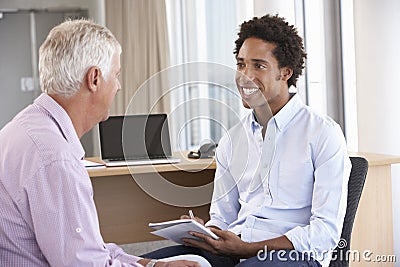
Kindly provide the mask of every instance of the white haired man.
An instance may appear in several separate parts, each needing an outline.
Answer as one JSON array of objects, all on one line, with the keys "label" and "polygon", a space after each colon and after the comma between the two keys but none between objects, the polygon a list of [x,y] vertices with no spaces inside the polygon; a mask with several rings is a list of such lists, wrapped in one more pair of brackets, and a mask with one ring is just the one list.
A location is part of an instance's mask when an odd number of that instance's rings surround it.
[{"label": "white haired man", "polygon": [[203,258],[191,255],[157,261],[129,255],[115,244],[105,244],[101,237],[90,178],[80,161],[85,154],[79,139],[95,125],[109,116],[109,109],[115,95],[121,88],[119,81],[121,45],[107,28],[86,20],[69,20],[53,28],[39,50],[39,70],[41,87],[43,92],[33,103],[22,111],[0,131],[0,261],[2,266],[187,266],[210,266]]}]

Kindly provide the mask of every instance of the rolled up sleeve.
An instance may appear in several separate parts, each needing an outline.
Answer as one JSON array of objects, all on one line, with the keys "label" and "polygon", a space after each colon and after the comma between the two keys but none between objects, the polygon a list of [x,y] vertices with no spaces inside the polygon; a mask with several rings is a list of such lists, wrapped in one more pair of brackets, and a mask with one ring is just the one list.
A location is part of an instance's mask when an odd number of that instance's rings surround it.
[{"label": "rolled up sleeve", "polygon": [[295,249],[300,252],[307,252],[321,262],[326,262],[330,260],[328,251],[334,249],[338,244],[340,237],[347,204],[347,187],[351,166],[344,138],[339,126],[333,123],[330,127],[324,128],[318,140],[315,150],[315,159],[314,163],[315,167],[314,176],[315,180],[314,184],[312,201],[311,216],[309,225],[303,227],[299,226],[292,229],[285,234],[292,243]]},{"label": "rolled up sleeve", "polygon": [[210,220],[206,224],[206,226],[215,226],[225,231],[233,221],[237,219],[237,215],[240,207],[239,201],[239,195],[235,181],[227,168],[228,164],[227,155],[232,154],[225,150],[230,147],[221,138],[220,144],[217,150],[215,159],[217,165],[214,182],[214,188],[212,202],[210,208]]}]

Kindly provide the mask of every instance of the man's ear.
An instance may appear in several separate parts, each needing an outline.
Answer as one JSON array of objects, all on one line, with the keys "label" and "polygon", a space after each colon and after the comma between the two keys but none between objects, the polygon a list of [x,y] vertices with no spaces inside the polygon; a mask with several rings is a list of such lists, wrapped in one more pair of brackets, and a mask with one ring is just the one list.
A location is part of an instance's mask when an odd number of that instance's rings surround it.
[{"label": "man's ear", "polygon": [[281,73],[281,79],[284,81],[288,81],[291,77],[293,74],[293,70],[291,68],[287,67],[282,67],[280,71]]},{"label": "man's ear", "polygon": [[87,72],[86,77],[87,85],[88,89],[92,92],[96,92],[101,81],[100,80],[101,73],[99,68],[97,67],[91,67]]}]

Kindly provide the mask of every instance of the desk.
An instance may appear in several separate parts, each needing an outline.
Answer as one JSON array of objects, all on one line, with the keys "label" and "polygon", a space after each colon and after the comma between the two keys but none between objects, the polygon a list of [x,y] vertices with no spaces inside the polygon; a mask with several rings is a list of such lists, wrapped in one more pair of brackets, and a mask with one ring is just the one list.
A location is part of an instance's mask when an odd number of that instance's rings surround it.
[{"label": "desk", "polygon": [[[111,242],[119,244],[157,240],[161,239],[151,234],[148,222],[157,222],[179,218],[182,214],[188,214],[188,209],[192,209],[195,214],[205,220],[209,220],[209,204],[212,193],[212,183],[215,171],[215,164],[213,159],[187,159],[186,154],[177,153],[173,156],[181,158],[181,162],[177,164],[144,165],[131,168],[131,173],[128,167],[114,167],[103,169],[88,170],[93,185],[95,201],[98,213],[101,233],[105,242]],[[193,207],[192,199],[200,199],[194,195],[197,193],[186,190],[176,190],[172,193],[166,194],[182,200],[186,205],[173,206],[159,201],[145,193],[140,186],[146,186],[146,182],[160,179],[159,174],[166,180],[185,189],[196,188],[202,188],[199,193],[204,192],[200,197],[207,200],[205,204]],[[155,186],[160,190],[167,190],[167,186]],[[88,158],[93,161],[100,161],[96,158]]]},{"label": "desk", "polygon": [[[131,176],[127,167],[115,167],[99,170],[90,170],[89,174],[92,180],[94,191],[94,197],[98,211],[101,230],[105,242],[113,242],[121,244],[154,240],[159,240],[154,236],[149,234],[150,230],[147,226],[150,221],[154,222],[175,219],[183,214],[187,214],[188,207],[177,207],[160,202],[145,193]],[[353,156],[365,157],[369,162],[369,169],[366,181],[355,220],[351,243],[351,250],[357,250],[361,252],[368,250],[372,251],[376,255],[394,255],[392,213],[391,164],[400,163],[399,157],[365,153],[349,153]],[[215,164],[213,160],[204,159],[198,160],[188,160],[185,154],[176,154],[175,156],[181,157],[181,163],[174,165],[137,166],[133,170],[133,176],[138,179],[154,179],[158,171],[165,179],[179,185],[190,187],[198,187],[212,182],[215,170]],[[208,203],[191,209],[200,217],[208,220]],[[376,265],[376,263],[361,262],[351,262],[352,266]],[[211,199],[212,190],[210,189],[205,197]],[[179,198],[191,198],[183,193]]]},{"label": "desk", "polygon": [[351,240],[351,250],[360,252],[360,261],[355,260],[350,262],[350,267],[359,266],[394,266],[394,262],[386,262],[388,263],[370,261],[370,262],[363,260],[363,251],[369,251],[373,254],[369,255],[372,261],[377,255],[384,256],[394,255],[393,232],[392,201],[391,170],[391,164],[400,163],[400,157],[358,152],[360,153],[350,153],[351,156],[358,156],[366,158],[369,163],[368,173],[356,215]]}]

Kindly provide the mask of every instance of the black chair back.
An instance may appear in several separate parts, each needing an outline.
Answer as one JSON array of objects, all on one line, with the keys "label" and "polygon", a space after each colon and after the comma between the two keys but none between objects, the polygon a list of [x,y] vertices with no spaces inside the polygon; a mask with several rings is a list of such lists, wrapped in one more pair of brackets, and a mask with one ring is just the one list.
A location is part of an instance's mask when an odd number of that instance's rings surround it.
[{"label": "black chair back", "polygon": [[358,206],[365,181],[368,169],[368,162],[365,158],[357,157],[350,157],[352,167],[348,183],[348,191],[347,206],[341,235],[341,239],[338,245],[333,252],[332,259],[330,263],[329,267],[349,267],[349,258],[347,254],[350,249],[351,234],[352,232],[355,216]]}]

